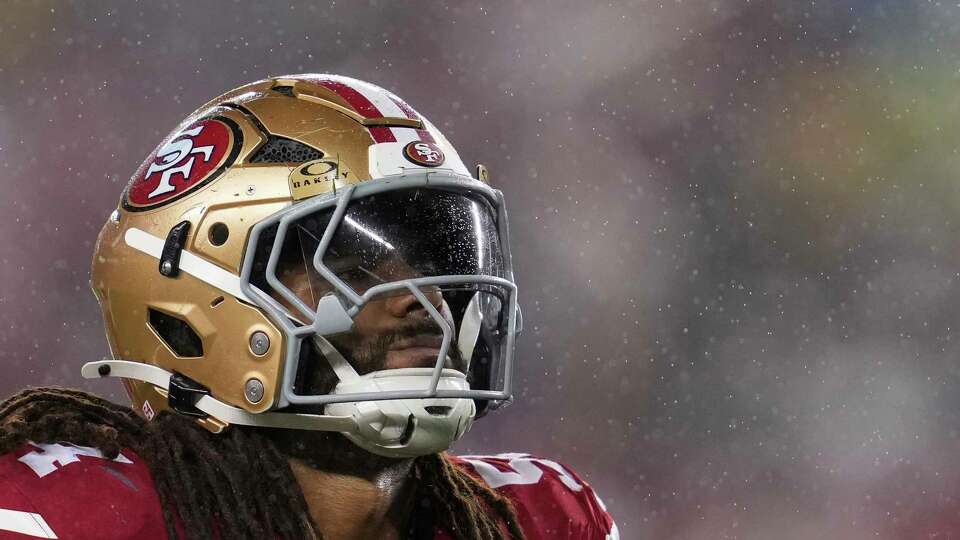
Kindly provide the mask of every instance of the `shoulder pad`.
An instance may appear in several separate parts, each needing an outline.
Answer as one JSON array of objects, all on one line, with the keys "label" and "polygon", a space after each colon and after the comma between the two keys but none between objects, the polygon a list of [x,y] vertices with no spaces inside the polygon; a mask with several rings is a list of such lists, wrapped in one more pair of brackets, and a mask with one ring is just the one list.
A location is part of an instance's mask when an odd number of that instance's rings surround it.
[{"label": "shoulder pad", "polygon": [[570,469],[554,461],[525,454],[510,453],[491,456],[451,456],[452,461],[510,499],[517,511],[521,527],[529,540],[545,539],[620,540],[616,525],[603,504],[591,487]]},{"label": "shoulder pad", "polygon": [[61,442],[52,444],[28,444],[0,457],[0,539],[51,538],[78,540],[128,540],[134,538],[167,538],[161,506],[148,468],[139,456],[125,448],[114,460],[108,460],[98,449]]}]

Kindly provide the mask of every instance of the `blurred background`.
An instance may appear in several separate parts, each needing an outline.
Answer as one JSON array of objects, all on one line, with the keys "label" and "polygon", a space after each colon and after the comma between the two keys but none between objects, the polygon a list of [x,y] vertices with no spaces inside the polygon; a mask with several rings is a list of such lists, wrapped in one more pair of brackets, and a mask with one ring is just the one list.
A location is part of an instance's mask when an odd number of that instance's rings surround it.
[{"label": "blurred background", "polygon": [[56,384],[80,387],[123,401],[118,381],[83,382],[79,365],[107,354],[98,307],[88,288],[89,257],[98,231],[138,164],[185,115],[220,92],[265,76],[296,72],[332,72],[369,80],[402,96],[443,130],[467,163],[485,162],[508,200],[525,327],[518,349],[521,377],[516,405],[482,421],[455,450],[461,453],[525,451],[556,459],[582,474],[604,498],[626,539],[960,539],[958,281],[960,98],[960,9],[956,2],[733,0],[594,2],[3,2],[0,20],[0,395],[28,385]]}]

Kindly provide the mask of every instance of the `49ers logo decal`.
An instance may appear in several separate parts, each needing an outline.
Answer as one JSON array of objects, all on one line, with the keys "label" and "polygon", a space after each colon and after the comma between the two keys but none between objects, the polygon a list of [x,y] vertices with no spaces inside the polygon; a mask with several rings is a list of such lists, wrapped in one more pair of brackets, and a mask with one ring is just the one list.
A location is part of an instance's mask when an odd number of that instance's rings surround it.
[{"label": "49ers logo decal", "polygon": [[418,165],[426,167],[436,167],[444,163],[445,157],[441,149],[435,144],[431,142],[417,141],[412,141],[405,146],[403,150],[404,156],[410,161]]},{"label": "49ers logo decal", "polygon": [[235,160],[242,143],[239,127],[232,121],[222,116],[202,120],[177,133],[157,150],[155,154],[143,164],[130,184],[124,199],[124,205],[129,210],[147,210],[175,201],[215,179]]}]

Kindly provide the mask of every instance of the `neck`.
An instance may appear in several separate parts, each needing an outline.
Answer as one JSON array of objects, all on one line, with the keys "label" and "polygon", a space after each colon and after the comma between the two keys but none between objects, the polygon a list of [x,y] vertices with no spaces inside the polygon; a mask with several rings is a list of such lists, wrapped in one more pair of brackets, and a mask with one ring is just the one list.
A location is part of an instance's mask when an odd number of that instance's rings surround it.
[{"label": "neck", "polygon": [[399,463],[391,469],[384,470],[370,478],[363,478],[350,474],[331,472],[315,468],[305,461],[297,458],[289,458],[291,468],[303,492],[311,516],[326,540],[360,540],[375,539],[396,540],[405,537],[405,527],[413,500],[413,486],[408,477],[412,462],[408,460]]},{"label": "neck", "polygon": [[412,511],[416,486],[410,479],[413,459],[392,459],[379,457],[363,451],[338,434],[315,432],[306,441],[301,433],[294,447],[287,447],[287,458],[294,476],[301,488],[312,519],[327,540],[398,540],[406,536],[408,517]]}]

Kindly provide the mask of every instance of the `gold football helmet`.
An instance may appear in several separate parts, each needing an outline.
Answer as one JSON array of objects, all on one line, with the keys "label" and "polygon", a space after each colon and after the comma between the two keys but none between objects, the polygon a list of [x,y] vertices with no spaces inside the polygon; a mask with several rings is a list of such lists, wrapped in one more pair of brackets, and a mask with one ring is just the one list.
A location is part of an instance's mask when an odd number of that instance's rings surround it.
[{"label": "gold football helmet", "polygon": [[[362,448],[384,456],[417,456],[445,449],[467,431],[476,415],[510,400],[514,339],[520,325],[502,192],[489,187],[482,165],[473,179],[453,147],[433,125],[397,96],[377,86],[342,76],[310,74],[273,78],[251,83],[219,96],[193,113],[166,138],[136,172],[99,236],[92,267],[92,287],[102,308],[112,358],[84,365],[84,377],[121,377],[135,408],[148,419],[165,409],[188,415],[215,433],[232,424],[341,432]],[[365,313],[387,302],[405,325],[385,335],[359,335]]]}]

